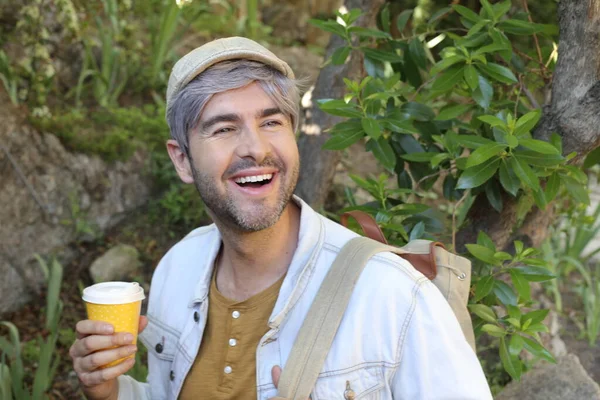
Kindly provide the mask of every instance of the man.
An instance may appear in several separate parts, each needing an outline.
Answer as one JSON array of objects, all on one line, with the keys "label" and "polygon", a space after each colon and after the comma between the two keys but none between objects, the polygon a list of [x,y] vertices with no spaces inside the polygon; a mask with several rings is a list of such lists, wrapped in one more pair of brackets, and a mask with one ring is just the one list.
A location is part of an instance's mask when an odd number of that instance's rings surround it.
[{"label": "man", "polygon": [[[89,399],[268,399],[276,396],[276,383],[290,353],[297,334],[322,281],[341,247],[356,234],[321,216],[293,194],[299,174],[299,156],[295,138],[298,121],[299,92],[290,67],[259,44],[244,38],[229,38],[211,42],[184,56],[172,69],[167,96],[167,118],[173,139],[167,142],[167,150],[182,182],[195,184],[215,224],[192,231],[166,254],[153,275],[147,318],[140,318],[141,339],[149,349],[149,383],[139,383],[123,375],[134,363],[130,360],[104,370],[97,367],[137,351],[125,333],[113,333],[111,325],[84,320],[77,325],[78,338],[71,350],[74,366]],[[492,399],[478,360],[463,335],[450,307],[435,286],[403,259],[384,252],[370,260],[360,277],[313,392],[312,399]]]}]

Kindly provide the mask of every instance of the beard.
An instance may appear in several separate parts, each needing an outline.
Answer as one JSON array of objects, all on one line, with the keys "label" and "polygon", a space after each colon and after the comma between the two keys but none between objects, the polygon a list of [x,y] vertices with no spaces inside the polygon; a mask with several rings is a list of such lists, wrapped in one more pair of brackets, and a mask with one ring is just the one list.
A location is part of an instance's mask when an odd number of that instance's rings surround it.
[{"label": "beard", "polygon": [[207,208],[211,211],[213,218],[237,230],[244,232],[257,232],[272,227],[279,219],[292,198],[298,180],[299,170],[299,163],[296,163],[289,172],[282,161],[272,157],[268,157],[260,165],[250,160],[244,159],[230,166],[223,176],[230,176],[242,170],[254,167],[273,167],[277,169],[277,177],[279,181],[279,188],[275,205],[266,204],[266,198],[259,204],[240,204],[240,200],[236,200],[227,188],[225,194],[221,196],[215,179],[197,169],[191,158],[190,159],[195,186]]}]

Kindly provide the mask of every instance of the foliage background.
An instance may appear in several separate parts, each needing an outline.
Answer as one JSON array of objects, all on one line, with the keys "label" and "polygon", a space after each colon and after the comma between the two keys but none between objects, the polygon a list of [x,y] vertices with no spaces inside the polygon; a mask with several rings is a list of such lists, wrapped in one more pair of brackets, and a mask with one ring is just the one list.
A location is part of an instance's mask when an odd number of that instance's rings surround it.
[{"label": "foliage background", "polygon": [[[371,29],[353,27],[361,12],[350,9],[336,15],[318,15],[311,25],[347,40],[327,62],[341,65],[350,57],[364,56],[365,76],[346,82],[346,95],[339,99],[316,99],[322,109],[345,120],[331,129],[327,149],[342,151],[364,145],[380,165],[379,176],[352,175],[353,184],[322,210],[333,218],[343,209],[363,209],[373,214],[393,243],[400,244],[415,238],[439,239],[469,256],[474,263],[471,303],[481,359],[494,393],[529,369],[539,360],[555,360],[547,349],[547,312],[565,313],[562,296],[575,294],[579,300],[575,316],[580,336],[594,347],[600,327],[600,277],[593,253],[584,249],[600,231],[599,208],[589,213],[588,177],[598,176],[598,152],[592,152],[584,165],[573,163],[575,155],[563,154],[560,136],[544,143],[531,137],[545,103],[557,56],[556,1],[463,1],[390,1],[378,14],[378,27]],[[148,156],[148,173],[154,183],[153,200],[144,211],[145,223],[134,217],[116,231],[101,234],[79,217],[76,228],[95,237],[91,243],[80,243],[93,255],[123,240],[144,249],[145,269],[135,278],[147,283],[157,259],[172,242],[197,225],[208,222],[202,204],[192,187],[180,185],[162,145],[169,134],[164,118],[164,99],[168,72],[175,59],[200,42],[223,36],[244,35],[268,44],[307,46],[322,55],[323,47],[275,38],[260,16],[266,5],[256,2],[150,0],[145,2],[106,0],[30,0],[21,4],[0,4],[0,79],[12,103],[27,113],[29,123],[42,132],[52,132],[71,151],[96,155],[109,162],[124,161],[140,150]],[[8,375],[17,398],[29,390],[55,397],[57,392],[80,397],[64,353],[72,340],[74,322],[82,316],[76,293],[91,280],[81,266],[68,266],[77,270],[76,279],[64,279],[62,291],[71,293],[64,301],[67,312],[54,314],[33,324],[48,324],[45,332],[26,332],[27,339],[16,336],[12,325],[0,345],[4,366],[0,370],[0,388]],[[542,248],[533,249],[517,239],[507,248],[499,248],[485,232],[480,232],[476,242],[459,249],[454,236],[468,222],[467,213],[477,197],[484,198],[498,212],[509,199],[519,201],[519,224],[533,207],[552,211],[557,217]],[[37,305],[56,310],[60,295],[56,294]],[[62,365],[51,366],[49,352],[63,357]],[[16,314],[6,318],[23,327],[24,321]],[[134,374],[142,380],[145,372],[141,361]],[[552,305],[540,306],[540,296],[552,298]]]}]

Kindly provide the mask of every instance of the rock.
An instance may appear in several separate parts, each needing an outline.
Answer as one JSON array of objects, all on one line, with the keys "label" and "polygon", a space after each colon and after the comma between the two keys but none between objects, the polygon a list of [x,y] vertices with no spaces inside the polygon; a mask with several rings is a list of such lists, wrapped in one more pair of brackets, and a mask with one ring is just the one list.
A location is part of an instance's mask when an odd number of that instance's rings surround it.
[{"label": "rock", "polygon": [[128,245],[121,244],[112,248],[93,262],[90,268],[90,275],[95,283],[102,282],[123,280],[136,271],[140,267],[141,263],[139,259],[139,252],[135,247]]},{"label": "rock", "polygon": [[127,213],[145,204],[150,198],[151,179],[146,172],[148,157],[139,151],[127,162],[108,163],[96,156],[73,153],[66,150],[57,137],[49,133],[40,133],[30,127],[25,120],[24,110],[12,106],[4,91],[0,90],[0,191],[0,308],[0,314],[15,310],[37,293],[43,280],[43,275],[33,254],[47,255],[56,254],[65,267],[73,255],[65,256],[67,245],[84,238],[92,231],[98,235],[120,222]]},{"label": "rock", "polygon": [[298,79],[305,79],[308,84],[312,85],[315,83],[323,63],[323,56],[316,54],[305,47],[297,46],[290,47],[271,45],[268,47],[272,52],[289,64]]},{"label": "rock", "polygon": [[540,364],[522,377],[521,382],[513,382],[506,386],[504,390],[496,397],[496,400],[519,400],[523,399],[532,400],[600,400],[600,386],[592,380],[582,366],[577,356],[569,354],[560,359],[557,365],[546,363]]}]

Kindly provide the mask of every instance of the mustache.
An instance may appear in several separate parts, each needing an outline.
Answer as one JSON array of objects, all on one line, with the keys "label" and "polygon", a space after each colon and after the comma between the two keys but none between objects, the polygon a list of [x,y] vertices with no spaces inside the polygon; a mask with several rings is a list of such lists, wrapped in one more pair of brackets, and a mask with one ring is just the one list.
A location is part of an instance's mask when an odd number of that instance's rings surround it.
[{"label": "mustache", "polygon": [[280,171],[285,171],[285,167],[282,161],[276,158],[272,157],[266,157],[261,163],[257,163],[256,161],[248,159],[244,159],[237,161],[229,166],[225,172],[225,176],[231,176],[241,171],[251,168],[257,168],[270,167],[275,168]]}]

